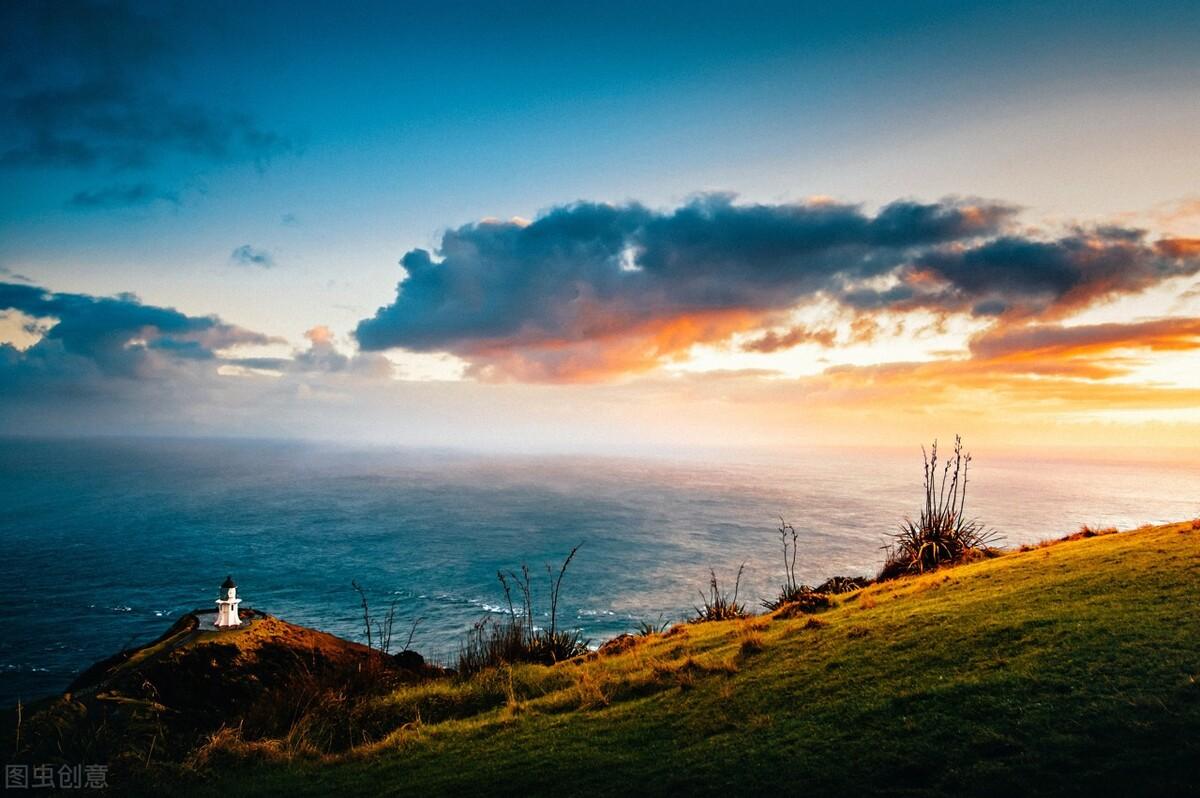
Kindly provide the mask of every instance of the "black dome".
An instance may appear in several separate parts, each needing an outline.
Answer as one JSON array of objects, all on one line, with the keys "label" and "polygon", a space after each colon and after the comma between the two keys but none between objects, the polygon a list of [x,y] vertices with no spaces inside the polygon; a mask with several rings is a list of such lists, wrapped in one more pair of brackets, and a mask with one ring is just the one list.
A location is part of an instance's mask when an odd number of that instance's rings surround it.
[{"label": "black dome", "polygon": [[227,576],[227,577],[223,584],[220,586],[222,590],[227,590],[231,588],[236,588],[236,585],[231,576]]}]

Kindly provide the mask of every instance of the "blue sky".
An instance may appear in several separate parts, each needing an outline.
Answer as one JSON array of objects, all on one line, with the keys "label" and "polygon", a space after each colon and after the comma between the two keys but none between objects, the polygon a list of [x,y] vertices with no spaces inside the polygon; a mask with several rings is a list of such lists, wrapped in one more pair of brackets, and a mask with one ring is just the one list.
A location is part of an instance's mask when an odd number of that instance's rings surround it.
[{"label": "blue sky", "polygon": [[[326,324],[343,352],[352,353],[356,325],[394,301],[401,256],[417,247],[437,251],[445,232],[489,217],[533,219],[573,201],[641,204],[660,211],[680,207],[700,192],[734,192],[742,202],[788,205],[817,195],[875,210],[898,199],[982,198],[1022,209],[1022,223],[1033,229],[1119,222],[1173,235],[1196,235],[1197,218],[1175,211],[1196,198],[1199,182],[1200,7],[1193,3],[825,3],[547,4],[241,3],[206,4],[28,3],[5,6],[5,120],[0,129],[0,266],[52,291],[104,296],[126,291],[194,316],[213,315],[302,348],[304,331]],[[62,97],[82,87],[92,90],[83,100]]]}]

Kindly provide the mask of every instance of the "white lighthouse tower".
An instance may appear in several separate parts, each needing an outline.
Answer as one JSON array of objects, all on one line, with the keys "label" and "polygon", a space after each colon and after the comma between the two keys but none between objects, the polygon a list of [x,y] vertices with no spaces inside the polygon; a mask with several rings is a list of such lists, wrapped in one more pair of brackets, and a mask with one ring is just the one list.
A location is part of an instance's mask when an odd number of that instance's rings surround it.
[{"label": "white lighthouse tower", "polygon": [[239,627],[241,623],[238,614],[238,605],[241,601],[236,595],[236,585],[230,575],[220,587],[220,598],[216,601],[217,607],[217,615],[214,625],[219,628]]}]

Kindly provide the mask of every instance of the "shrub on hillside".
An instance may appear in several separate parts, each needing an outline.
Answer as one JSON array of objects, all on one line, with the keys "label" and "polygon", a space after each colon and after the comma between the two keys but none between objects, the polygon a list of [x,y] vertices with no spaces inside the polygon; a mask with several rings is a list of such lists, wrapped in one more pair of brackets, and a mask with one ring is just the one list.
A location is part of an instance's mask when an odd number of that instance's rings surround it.
[{"label": "shrub on hillside", "polygon": [[[580,631],[560,629],[557,624],[557,613],[562,582],[568,567],[578,550],[577,546],[567,555],[556,576],[550,565],[545,565],[550,582],[549,605],[549,627],[541,628],[534,624],[534,603],[532,579],[528,566],[522,564],[520,573],[498,571],[497,575],[508,605],[508,615],[502,622],[486,619],[474,625],[460,649],[458,660],[458,672],[465,674],[476,673],[486,668],[519,662],[550,664],[587,653],[587,641],[581,638]],[[521,611],[517,610],[512,593],[514,587],[519,591]]]},{"label": "shrub on hillside", "polygon": [[664,620],[661,614],[656,621],[641,620],[636,625],[636,633],[638,636],[645,637],[664,633],[670,626],[670,620]]},{"label": "shrub on hillside", "polygon": [[850,592],[866,587],[873,583],[872,579],[861,576],[850,577],[844,576],[833,576],[814,588],[816,592],[834,595]]},{"label": "shrub on hillside", "polygon": [[792,525],[781,518],[780,525],[777,529],[780,537],[785,573],[785,582],[781,587],[779,596],[772,600],[764,600],[760,603],[766,610],[774,611],[786,606],[792,606],[802,612],[812,612],[832,606],[827,592],[800,583],[796,575],[796,561],[798,553],[798,533]]},{"label": "shrub on hillside", "polygon": [[738,568],[732,595],[721,589],[714,570],[710,569],[709,593],[700,592],[701,605],[694,607],[695,615],[689,619],[689,623],[698,623],[714,621],[731,620],[745,618],[750,614],[745,607],[737,601],[741,578],[745,567],[744,563]]},{"label": "shrub on hillside", "polygon": [[918,520],[906,519],[890,545],[886,547],[887,557],[879,578],[888,579],[911,573],[921,573],[948,564],[960,562],[988,548],[997,536],[995,532],[984,527],[978,520],[966,518],[965,510],[970,453],[963,453],[961,437],[956,436],[954,454],[943,466],[939,478],[937,442],[933,443],[929,453],[922,447],[924,466],[924,503]]},{"label": "shrub on hillside", "polygon": [[806,585],[801,585],[798,590],[791,593],[782,594],[774,601],[762,600],[762,606],[769,611],[774,611],[787,608],[790,618],[798,614],[805,614],[812,613],[827,609],[833,605],[829,594],[818,591]]}]

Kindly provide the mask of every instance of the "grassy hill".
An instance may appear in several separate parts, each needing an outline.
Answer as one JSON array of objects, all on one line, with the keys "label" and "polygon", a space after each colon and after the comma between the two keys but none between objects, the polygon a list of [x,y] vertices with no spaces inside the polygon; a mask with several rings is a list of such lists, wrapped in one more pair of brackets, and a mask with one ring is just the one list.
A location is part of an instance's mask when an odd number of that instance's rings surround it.
[{"label": "grassy hill", "polygon": [[873,586],[837,597],[834,608],[818,614],[693,625],[626,642],[625,649],[546,667],[528,665],[489,671],[469,679],[442,678],[398,687],[369,701],[353,715],[355,747],[338,754],[317,753],[305,730],[265,740],[227,729],[214,735],[182,765],[159,765],[144,772],[139,788],[151,794],[169,780],[175,793],[206,795],[702,794],[904,795],[1131,794],[1171,795],[1200,792],[1200,533],[1191,522],[1067,541]]}]

